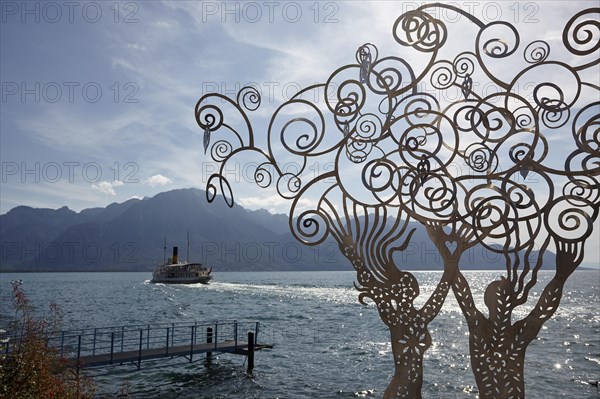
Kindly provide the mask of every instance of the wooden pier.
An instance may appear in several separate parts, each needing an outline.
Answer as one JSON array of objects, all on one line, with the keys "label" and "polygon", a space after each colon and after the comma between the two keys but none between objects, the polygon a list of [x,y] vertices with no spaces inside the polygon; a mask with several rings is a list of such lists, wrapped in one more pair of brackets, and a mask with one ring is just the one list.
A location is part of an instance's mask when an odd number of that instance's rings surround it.
[{"label": "wooden pier", "polygon": [[[111,365],[135,364],[139,371],[143,361],[158,359],[186,358],[190,363],[202,354],[206,354],[205,360],[210,364],[213,353],[228,353],[248,356],[247,369],[250,373],[254,366],[254,351],[273,347],[270,344],[258,344],[259,322],[239,322],[235,320],[222,322],[204,323],[199,322],[137,325],[108,327],[80,330],[61,331],[48,341],[48,346],[56,349],[60,356],[72,362],[79,368],[87,368]],[[10,353],[12,339],[4,343],[6,355]]]}]

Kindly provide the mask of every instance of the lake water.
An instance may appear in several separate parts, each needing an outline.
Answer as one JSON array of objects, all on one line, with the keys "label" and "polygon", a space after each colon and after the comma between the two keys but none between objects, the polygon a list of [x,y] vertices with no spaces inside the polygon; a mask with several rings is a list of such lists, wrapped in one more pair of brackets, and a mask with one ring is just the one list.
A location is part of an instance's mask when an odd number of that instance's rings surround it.
[{"label": "lake water", "polygon": [[[86,273],[0,274],[1,317],[5,321],[12,313],[10,305],[10,280],[21,279],[26,292],[41,311],[50,302],[58,303],[64,314],[64,328],[69,329],[128,324],[225,320],[256,320],[260,322],[259,342],[275,344],[274,349],[257,352],[253,377],[245,375],[245,357],[225,354],[217,356],[212,367],[207,370],[201,361],[190,363],[183,358],[142,363],[141,372],[131,365],[94,369],[92,373],[100,393],[117,393],[124,379],[130,383],[133,398],[326,398],[381,397],[392,375],[393,365],[388,330],[380,320],[375,307],[358,304],[353,272],[290,272],[234,273],[217,273],[210,285],[171,286],[149,284],[150,273]],[[589,385],[588,380],[600,380],[600,271],[581,271],[575,273],[566,287],[560,309],[545,325],[538,338],[528,349],[525,367],[527,398],[600,398],[598,389]],[[441,313],[429,327],[434,343],[425,355],[423,398],[477,398],[477,392],[469,364],[467,328],[454,297],[450,293]],[[466,272],[481,310],[484,286],[497,277],[500,272]],[[439,272],[415,272],[421,286],[421,302],[429,294],[441,276]],[[530,303],[552,274],[545,272]],[[523,308],[517,316],[526,314],[529,309]]]}]

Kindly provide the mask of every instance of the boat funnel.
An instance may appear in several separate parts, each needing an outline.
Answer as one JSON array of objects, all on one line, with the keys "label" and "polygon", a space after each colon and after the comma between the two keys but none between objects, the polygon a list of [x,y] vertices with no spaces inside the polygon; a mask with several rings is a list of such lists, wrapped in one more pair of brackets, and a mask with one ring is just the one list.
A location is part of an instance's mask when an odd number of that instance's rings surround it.
[{"label": "boat funnel", "polygon": [[172,263],[174,264],[178,263],[178,247],[174,245],[173,250]]}]

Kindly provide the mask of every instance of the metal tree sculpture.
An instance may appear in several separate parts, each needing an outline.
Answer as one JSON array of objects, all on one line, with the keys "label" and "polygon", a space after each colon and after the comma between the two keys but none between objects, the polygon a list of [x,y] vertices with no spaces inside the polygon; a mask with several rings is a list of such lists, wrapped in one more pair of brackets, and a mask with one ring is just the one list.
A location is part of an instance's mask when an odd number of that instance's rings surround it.
[{"label": "metal tree sculpture", "polygon": [[[307,245],[317,245],[330,236],[336,240],[341,250],[356,269],[360,302],[368,298],[374,301],[382,319],[391,331],[395,365],[395,374],[384,396],[419,398],[422,384],[422,359],[431,342],[427,326],[439,312],[454,277],[446,271],[428,301],[418,310],[413,304],[419,293],[418,282],[411,273],[399,270],[393,259],[394,253],[405,249],[412,235],[408,230],[409,218],[403,211],[396,194],[388,195],[391,187],[382,174],[387,169],[378,142],[386,135],[392,122],[393,85],[379,70],[390,62],[399,62],[397,58],[390,57],[377,60],[376,47],[367,44],[357,51],[357,64],[345,66],[333,73],[327,83],[307,88],[279,107],[272,117],[269,127],[266,152],[255,146],[253,132],[245,111],[256,109],[260,102],[259,93],[249,87],[241,89],[236,102],[223,96],[212,94],[201,98],[196,107],[196,119],[205,132],[205,142],[208,149],[212,133],[219,130],[228,132],[239,146],[235,149],[228,140],[217,141],[210,147],[213,160],[221,163],[221,173],[239,153],[255,153],[263,157],[254,174],[256,184],[265,187],[274,182],[280,195],[291,200],[290,227],[296,238]],[[309,158],[319,159],[328,154],[336,160],[335,172],[324,173],[303,183]],[[229,205],[233,205],[231,188],[223,174],[218,172],[209,179],[207,193],[209,201],[213,201],[218,184]],[[306,99],[315,90],[325,93],[331,92],[331,87],[337,87],[335,103],[325,97],[331,116],[325,117],[315,105]],[[278,154],[295,154],[302,166],[294,175],[281,171]],[[214,104],[220,101],[233,107],[242,130],[225,121],[221,107]],[[363,184],[354,184],[355,175],[340,172],[352,170],[352,165],[358,165]],[[314,209],[303,210],[299,203],[306,198],[317,199]],[[288,119],[285,115],[288,108],[296,114],[300,108],[306,116]],[[325,131],[338,130],[335,140],[323,140]],[[386,102],[388,111],[381,116],[367,110],[371,107],[378,113]],[[295,131],[296,125],[308,130]]]},{"label": "metal tree sculpture", "polygon": [[[598,22],[592,16],[600,14],[600,9],[589,9],[576,14],[563,29],[563,45],[568,52],[581,58],[580,65],[570,66],[562,62],[548,59],[550,47],[545,41],[534,41],[523,52],[524,69],[518,69],[506,82],[492,74],[484,56],[518,62],[512,55],[517,49],[520,40],[517,32],[510,24],[498,23],[509,35],[506,40],[490,39],[484,43],[482,38],[492,26],[470,17],[479,29],[475,41],[475,52],[462,52],[453,62],[435,59],[435,54],[422,76],[429,76],[444,89],[455,85],[460,87],[465,99],[448,105],[443,113],[463,135],[474,134],[467,149],[445,145],[443,150],[463,158],[470,172],[453,178],[454,185],[448,207],[465,191],[465,183],[475,183],[467,192],[464,202],[455,204],[449,219],[432,229],[428,226],[431,238],[442,254],[446,270],[457,266],[462,252],[474,243],[484,244],[488,250],[502,253],[506,260],[506,276],[490,284],[485,292],[486,316],[476,308],[467,281],[459,271],[455,272],[453,290],[469,326],[472,369],[482,398],[524,398],[524,368],[525,350],[544,324],[557,310],[566,280],[582,261],[585,241],[590,235],[600,207],[600,138],[598,129],[600,114],[598,75],[588,69],[599,64]],[[432,37],[446,36],[444,23],[426,13],[427,8],[441,5],[425,6],[400,18],[395,26],[411,27],[412,40],[402,43],[415,47]],[[530,291],[536,284],[544,253],[552,241],[556,254],[556,273],[543,291],[533,310],[523,319],[513,322],[513,309],[526,303]],[[562,169],[559,161],[547,159],[549,137],[563,132],[571,125],[573,152],[567,156]],[[476,74],[493,82],[499,90],[493,95],[482,99],[472,89],[472,75]],[[526,75],[533,89],[528,99],[517,94],[518,83]],[[540,81],[549,71],[563,78],[552,82]],[[416,192],[411,189],[404,202],[409,205]],[[451,253],[445,244],[450,242],[456,245]],[[432,51],[436,53],[439,40]],[[551,167],[552,161],[560,165]]]},{"label": "metal tree sculpture", "polygon": [[[307,245],[318,245],[331,236],[356,270],[360,302],[367,298],[375,302],[381,317],[390,330],[396,372],[383,397],[421,398],[423,353],[432,344],[427,326],[439,312],[451,286],[469,325],[471,360],[481,398],[520,398],[524,396],[524,352],[543,324],[557,309],[565,280],[583,260],[583,245],[600,210],[600,143],[598,131],[600,103],[585,100],[598,95],[598,84],[584,81],[581,74],[598,63],[599,43],[591,43],[596,36],[584,27],[597,28],[597,23],[577,19],[599,12],[598,8],[580,12],[566,25],[562,43],[571,54],[588,59],[576,67],[548,59],[550,45],[538,40],[526,46],[522,58],[516,53],[520,40],[515,27],[502,21],[486,24],[455,7],[433,3],[399,16],[392,30],[397,43],[431,56],[425,67],[417,75],[406,59],[394,56],[381,58],[372,43],[359,47],[355,63],[337,69],[324,84],[310,86],[280,106],[271,117],[265,144],[258,145],[248,113],[259,108],[261,100],[257,89],[245,86],[234,100],[218,94],[204,95],[195,106],[196,123],[204,130],[204,148],[221,169],[207,181],[207,198],[212,202],[219,190],[229,205],[233,206],[233,193],[223,171],[242,154],[258,161],[253,180],[261,187],[275,186],[280,196],[290,200],[290,229],[296,238]],[[414,304],[420,288],[413,274],[402,270],[393,255],[406,248],[411,238],[410,219],[422,223],[443,258],[444,272],[432,295],[419,310]],[[487,317],[476,308],[467,281],[458,269],[461,255],[469,248],[479,244],[506,257],[507,276],[490,284],[485,297],[489,312]],[[474,40],[451,61],[438,57],[450,34],[444,23],[426,12],[434,7],[446,7],[470,19]],[[556,273],[529,316],[513,324],[512,310],[526,302],[531,289],[535,286],[545,251],[553,240],[557,254]],[[548,157],[548,136],[562,130],[570,122],[575,146],[563,167]],[[496,62],[517,58],[527,64],[505,80],[491,72]],[[329,161],[335,159],[335,170],[315,176],[309,172],[311,162]],[[493,84],[498,92],[483,96],[474,89],[474,80]],[[565,81],[539,82],[546,68],[555,68]],[[523,79],[536,82],[528,96],[517,93]],[[462,97],[454,101],[445,100],[444,92],[458,87]],[[286,171],[281,165],[293,158],[301,166],[293,172]],[[439,95],[435,96],[421,89],[424,83],[432,84]],[[212,136],[218,132],[220,139],[211,145]],[[310,99],[324,98],[324,105]],[[468,168],[457,173],[456,165]],[[572,118],[571,110],[580,109]]]}]

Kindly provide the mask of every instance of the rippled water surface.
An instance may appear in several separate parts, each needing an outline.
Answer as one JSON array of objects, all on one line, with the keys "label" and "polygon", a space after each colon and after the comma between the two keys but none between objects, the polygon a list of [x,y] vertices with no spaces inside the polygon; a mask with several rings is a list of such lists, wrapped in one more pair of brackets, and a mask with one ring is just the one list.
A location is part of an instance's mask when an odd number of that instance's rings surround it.
[{"label": "rippled water surface", "polygon": [[[183,358],[143,363],[141,372],[131,365],[94,369],[93,375],[101,393],[116,393],[125,379],[130,384],[132,396],[138,398],[322,398],[381,397],[392,375],[393,365],[389,336],[374,307],[359,304],[353,286],[354,272],[267,273],[218,273],[210,285],[171,286],[149,284],[150,273],[80,273],[0,274],[1,315],[5,321],[10,315],[10,280],[23,279],[25,289],[39,310],[51,302],[57,303],[64,312],[64,328],[82,328],[112,325],[235,319],[261,321],[259,341],[274,344],[274,349],[257,352],[254,375],[250,378],[245,375],[245,357],[219,354],[210,370],[200,361],[190,363]],[[600,398],[597,388],[590,386],[588,380],[600,380],[600,276],[598,271],[582,271],[574,274],[565,289],[561,307],[528,349],[526,361],[526,389],[528,398]],[[435,344],[425,354],[424,398],[477,398],[477,392],[469,364],[467,328],[456,302],[450,293],[441,313],[429,327]],[[499,272],[466,272],[474,294],[483,310],[482,296],[485,285],[497,277]],[[424,301],[442,275],[436,272],[415,272],[421,286],[420,304]],[[541,281],[530,298],[532,304],[551,274],[542,273]],[[516,313],[516,317],[527,315],[530,308],[525,307]]]}]

